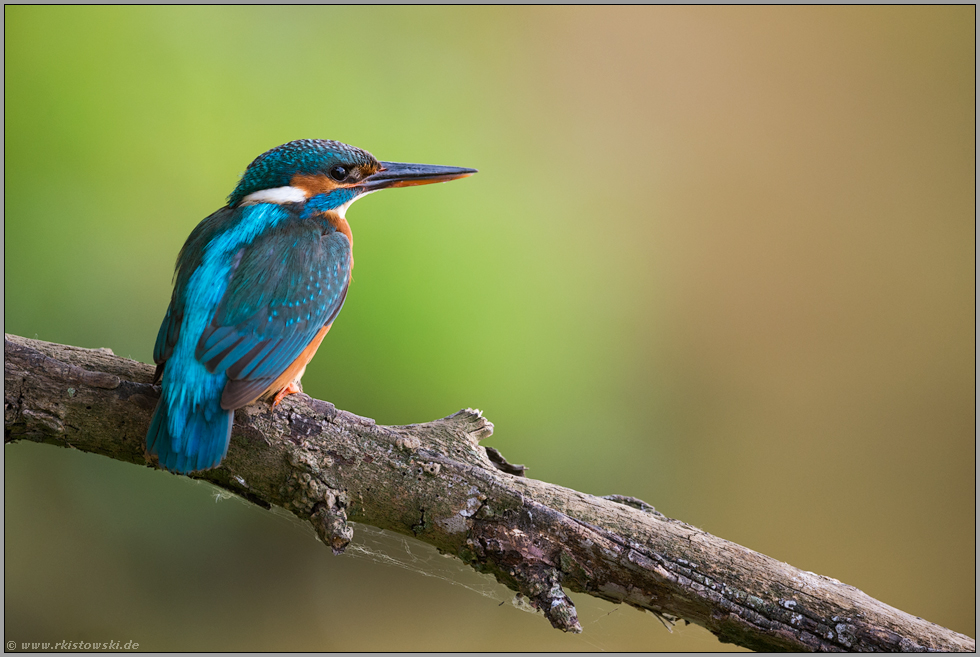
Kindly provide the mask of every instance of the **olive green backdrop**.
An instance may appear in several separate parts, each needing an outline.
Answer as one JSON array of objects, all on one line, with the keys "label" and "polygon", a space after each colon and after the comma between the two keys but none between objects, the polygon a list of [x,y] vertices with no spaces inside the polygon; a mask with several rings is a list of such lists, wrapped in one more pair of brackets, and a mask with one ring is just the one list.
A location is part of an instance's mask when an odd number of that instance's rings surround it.
[{"label": "olive green backdrop", "polygon": [[[841,579],[898,608],[975,637],[975,36],[975,8],[874,8],[328,8],[5,8],[5,332],[100,348],[147,362],[169,297],[173,262],[190,229],[221,204],[250,160],[266,149],[296,138],[333,138],[366,148],[382,159],[475,167],[482,172],[463,182],[375,194],[350,209],[358,262],[347,304],[303,381],[308,393],[385,424],[427,421],[468,406],[481,407],[498,428],[488,443],[541,479],[595,494],[632,494],[670,515],[804,569]],[[586,634],[568,637],[508,603],[513,594],[412,542],[360,530],[351,555],[335,558],[298,522],[222,497],[187,479],[46,445],[16,444],[5,447],[5,641],[132,641],[153,650],[696,650],[725,648],[695,625],[667,632],[653,616],[576,595]]]}]

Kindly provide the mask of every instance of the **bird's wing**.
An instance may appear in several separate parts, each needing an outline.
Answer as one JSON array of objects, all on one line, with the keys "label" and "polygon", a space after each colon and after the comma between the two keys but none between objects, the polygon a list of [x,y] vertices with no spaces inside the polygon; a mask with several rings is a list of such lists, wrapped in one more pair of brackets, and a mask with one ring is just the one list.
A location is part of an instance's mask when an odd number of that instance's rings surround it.
[{"label": "bird's wing", "polygon": [[215,234],[235,216],[236,209],[225,207],[213,213],[198,224],[191,233],[181,250],[177,260],[177,269],[175,273],[175,285],[170,304],[157,336],[153,354],[154,361],[157,365],[155,380],[159,381],[162,375],[164,366],[177,343],[184,316],[184,300],[181,292],[185,287],[190,276],[199,265],[206,245]]},{"label": "bird's wing", "polygon": [[255,400],[296,360],[321,329],[332,322],[342,307],[347,291],[351,262],[351,248],[347,237],[337,232],[323,233],[321,227],[313,222],[288,221],[256,238],[249,246],[240,250],[225,294],[197,344],[195,357],[211,372],[223,371],[229,379],[222,396],[221,405],[227,409],[238,408]]}]

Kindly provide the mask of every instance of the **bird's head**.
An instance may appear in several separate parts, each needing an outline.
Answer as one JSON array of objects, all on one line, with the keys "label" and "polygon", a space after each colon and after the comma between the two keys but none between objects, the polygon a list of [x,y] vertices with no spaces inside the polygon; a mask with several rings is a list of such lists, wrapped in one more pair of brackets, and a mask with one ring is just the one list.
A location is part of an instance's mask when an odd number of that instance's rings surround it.
[{"label": "bird's head", "polygon": [[351,202],[368,193],[386,188],[427,184],[447,181],[472,175],[477,170],[465,168],[379,161],[367,151],[340,142],[329,140],[296,140],[274,148],[257,157],[247,168],[239,183],[228,199],[229,206],[263,203],[304,203],[317,210],[336,210],[342,215]]}]

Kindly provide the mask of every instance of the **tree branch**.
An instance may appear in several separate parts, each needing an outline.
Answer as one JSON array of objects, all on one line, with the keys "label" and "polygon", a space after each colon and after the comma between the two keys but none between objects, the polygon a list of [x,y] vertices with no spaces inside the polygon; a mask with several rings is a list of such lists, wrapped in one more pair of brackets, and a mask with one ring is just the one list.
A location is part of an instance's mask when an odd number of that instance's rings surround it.
[{"label": "tree branch", "polygon": [[[410,535],[456,557],[521,594],[559,630],[581,632],[575,609],[562,587],[652,612],[667,622],[680,618],[704,626],[721,640],[757,650],[886,651],[975,651],[975,640],[890,607],[841,582],[798,569],[665,516],[638,499],[621,496],[598,497],[523,477],[523,466],[512,466],[496,450],[479,446],[494,428],[478,411],[467,409],[431,423],[385,427],[304,395],[292,395],[273,411],[259,403],[238,411],[228,455],[219,468],[194,475],[266,508],[279,505],[312,524],[320,538],[339,554],[352,537],[349,520]],[[152,468],[143,440],[160,390],[151,384],[153,367],[115,356],[107,349],[90,350],[5,335],[5,442],[28,440],[75,448]]]}]

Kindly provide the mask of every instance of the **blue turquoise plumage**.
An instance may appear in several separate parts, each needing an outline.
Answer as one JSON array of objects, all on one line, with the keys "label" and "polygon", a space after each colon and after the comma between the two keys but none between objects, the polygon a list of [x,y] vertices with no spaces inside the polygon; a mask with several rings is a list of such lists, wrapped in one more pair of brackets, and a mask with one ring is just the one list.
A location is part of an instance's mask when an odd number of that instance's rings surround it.
[{"label": "blue turquoise plumage", "polygon": [[364,150],[329,140],[298,140],[265,152],[249,166],[225,207],[206,218],[192,232],[178,256],[173,294],[153,350],[162,393],[147,435],[147,449],[166,470],[183,473],[217,467],[227,452],[235,410],[262,398],[275,397],[274,405],[285,394],[298,391],[298,380],[346,300],[353,263],[352,235],[344,213],[349,204],[364,194],[384,188],[439,182],[472,175],[473,169],[380,162]]}]

